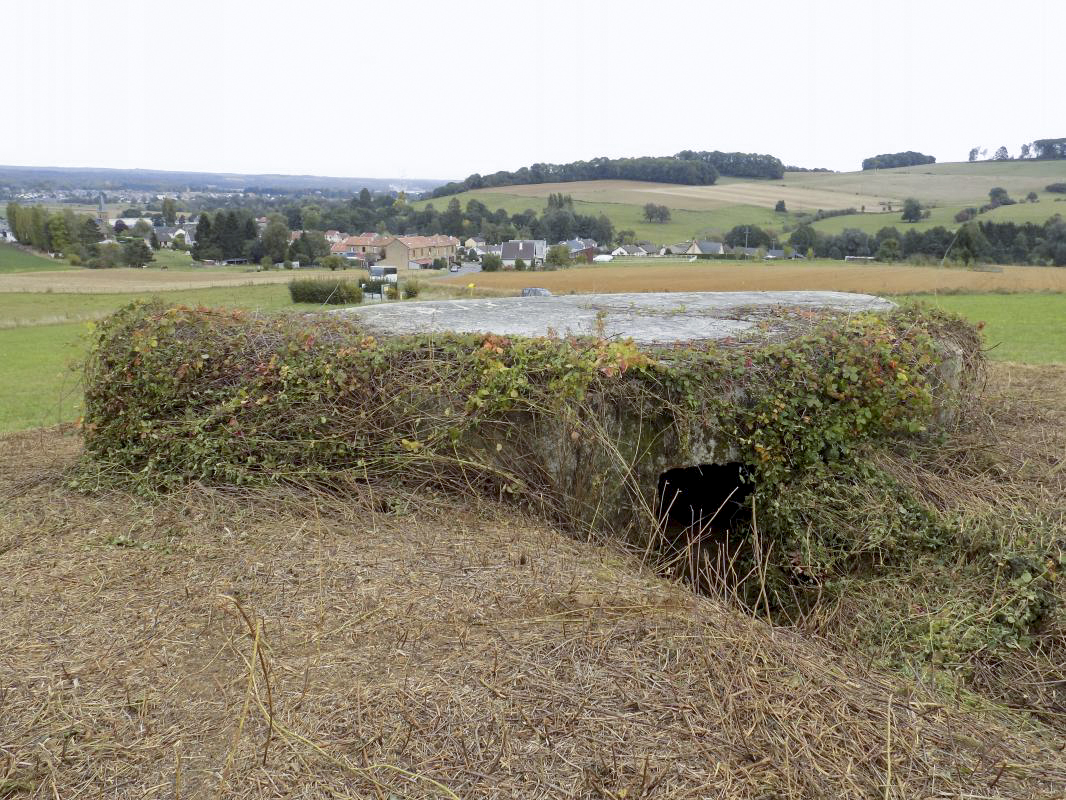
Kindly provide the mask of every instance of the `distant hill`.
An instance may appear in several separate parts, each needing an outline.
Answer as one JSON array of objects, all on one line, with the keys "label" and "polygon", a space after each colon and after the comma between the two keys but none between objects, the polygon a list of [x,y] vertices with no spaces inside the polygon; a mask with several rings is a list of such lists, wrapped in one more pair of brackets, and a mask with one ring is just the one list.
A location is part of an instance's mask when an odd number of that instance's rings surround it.
[{"label": "distant hill", "polygon": [[[1058,212],[1066,216],[1066,195],[1047,193],[1046,185],[1066,181],[1066,160],[1020,160],[946,163],[842,173],[824,172],[786,172],[782,180],[721,177],[714,186],[697,186],[626,180],[598,180],[514,185],[470,190],[454,195],[464,207],[471,199],[484,203],[491,210],[503,208],[512,214],[543,209],[550,193],[561,193],[573,197],[575,213],[590,215],[605,214],[618,230],[633,230],[637,236],[662,245],[700,235],[722,235],[737,225],[755,225],[781,233],[799,223],[798,213],[853,209],[852,213],[827,218],[815,223],[816,228],[830,234],[854,227],[872,234],[884,226],[907,227],[900,218],[902,201],[910,196],[933,208],[930,218],[913,225],[917,230],[935,226],[956,227],[954,215],[963,208],[983,206],[991,189],[999,186],[1020,202],[1030,191],[1037,193],[1039,202],[1003,206],[977,218],[997,221],[1042,222]],[[642,217],[645,203],[663,204],[671,209],[671,221],[665,224],[648,222]],[[774,212],[777,201],[785,201],[786,213]],[[448,201],[442,198],[434,201],[439,210]],[[415,205],[424,209],[427,200]]]},{"label": "distant hill", "polygon": [[374,178],[318,176],[308,175],[252,174],[175,171],[146,169],[80,168],[8,166],[0,165],[0,186],[25,189],[121,189],[171,191],[189,190],[204,191],[236,191],[254,188],[291,192],[303,190],[327,190],[356,192],[363,188],[373,191],[404,190],[410,192],[426,192],[446,182],[438,179]]}]

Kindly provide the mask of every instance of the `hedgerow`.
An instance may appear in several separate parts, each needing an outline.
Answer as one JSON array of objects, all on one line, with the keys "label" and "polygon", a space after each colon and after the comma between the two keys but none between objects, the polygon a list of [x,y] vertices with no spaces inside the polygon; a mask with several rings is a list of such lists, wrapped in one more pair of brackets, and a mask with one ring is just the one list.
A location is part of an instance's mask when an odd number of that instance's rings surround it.
[{"label": "hedgerow", "polygon": [[363,289],[353,281],[343,279],[323,278],[305,279],[293,279],[289,284],[290,295],[293,302],[325,304],[357,304],[363,301]]}]

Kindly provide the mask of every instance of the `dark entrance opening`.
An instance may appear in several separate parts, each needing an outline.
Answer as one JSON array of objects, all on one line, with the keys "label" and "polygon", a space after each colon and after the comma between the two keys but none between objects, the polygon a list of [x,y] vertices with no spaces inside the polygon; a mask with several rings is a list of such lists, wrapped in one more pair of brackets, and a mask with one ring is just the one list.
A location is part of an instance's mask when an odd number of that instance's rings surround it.
[{"label": "dark entrance opening", "polygon": [[742,566],[745,548],[749,544],[752,520],[751,507],[747,501],[754,489],[744,465],[738,462],[671,469],[661,474],[658,481],[657,508],[662,542],[661,551],[671,572],[678,576],[687,578],[703,589],[735,585],[744,579]]}]

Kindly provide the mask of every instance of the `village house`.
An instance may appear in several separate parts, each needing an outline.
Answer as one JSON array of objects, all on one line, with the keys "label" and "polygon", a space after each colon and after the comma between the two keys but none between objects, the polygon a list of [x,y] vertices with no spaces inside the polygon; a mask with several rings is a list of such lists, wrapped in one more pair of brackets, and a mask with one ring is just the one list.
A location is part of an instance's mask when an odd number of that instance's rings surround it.
[{"label": "village house", "polygon": [[522,259],[527,266],[537,266],[543,264],[546,257],[547,247],[546,240],[513,240],[503,243],[501,251],[501,258],[504,266],[513,267],[518,259]]},{"label": "village house", "polygon": [[574,260],[586,260],[590,261],[597,253],[597,242],[592,239],[587,239],[575,238],[570,240],[559,242],[560,245],[565,245],[568,249],[570,258]]},{"label": "village house", "polygon": [[611,256],[627,256],[644,257],[652,254],[643,245],[621,245],[610,252]]},{"label": "village house", "polygon": [[182,239],[185,246],[190,247],[195,244],[195,225],[188,224],[176,226],[161,226],[152,228],[161,247],[172,248],[178,239]]},{"label": "village house", "polygon": [[431,236],[405,236],[388,238],[384,248],[384,263],[395,266],[416,269],[431,267],[436,259],[443,259],[450,262],[456,258],[459,241],[456,237],[440,235]]},{"label": "village house", "polygon": [[390,238],[373,232],[365,232],[357,236],[348,236],[341,241],[331,244],[330,251],[332,255],[339,255],[352,260],[369,261],[375,261],[384,256],[386,246]]},{"label": "village house", "polygon": [[692,242],[684,254],[691,255],[724,255],[727,251],[722,243],[705,240],[697,240]]},{"label": "village house", "polygon": [[484,237],[479,236],[475,237],[469,237],[463,242],[463,246],[467,249],[475,249],[486,244]]}]

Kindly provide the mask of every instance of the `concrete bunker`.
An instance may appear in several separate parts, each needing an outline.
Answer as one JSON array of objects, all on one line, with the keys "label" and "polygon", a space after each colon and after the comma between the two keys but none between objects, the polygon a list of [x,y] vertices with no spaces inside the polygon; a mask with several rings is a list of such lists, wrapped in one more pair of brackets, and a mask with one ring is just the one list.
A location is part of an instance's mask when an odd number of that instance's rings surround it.
[{"label": "concrete bunker", "polygon": [[738,568],[742,556],[751,551],[752,513],[750,498],[756,488],[748,468],[743,462],[732,462],[671,468],[660,474],[656,494],[656,509],[660,540],[658,549],[663,560],[676,576],[683,577],[702,587],[736,585],[741,579]]},{"label": "concrete bunker", "polygon": [[[597,446],[567,427],[526,414],[510,419],[521,431],[521,447],[544,490],[565,501],[572,519],[646,543],[649,536],[665,538],[671,547],[690,549],[694,540],[735,540],[735,529],[750,521],[745,517],[752,488],[737,452],[712,418],[699,419],[692,434],[681,433],[671,410],[646,406],[640,409],[610,402],[600,409],[598,428],[618,452],[618,458],[605,458]],[[499,336],[546,337],[590,336],[600,340],[629,339],[668,364],[672,348],[757,347],[804,337],[821,318],[870,312],[887,314],[896,306],[880,297],[845,292],[788,292],[653,293],[481,299],[387,304],[333,312],[354,315],[375,335],[384,337],[414,334],[490,334]],[[512,467],[513,441],[494,439],[491,430],[483,430],[476,443],[477,450],[503,470]],[[738,404],[751,402],[742,384],[729,389]],[[949,352],[940,372],[952,359]]]},{"label": "concrete bunker", "polygon": [[722,464],[706,464],[668,469],[659,476],[656,501],[657,514],[661,528],[667,536],[676,536],[687,531],[711,531],[723,536],[751,523],[750,507],[746,502],[754,490],[748,468],[740,462],[729,462]]}]

